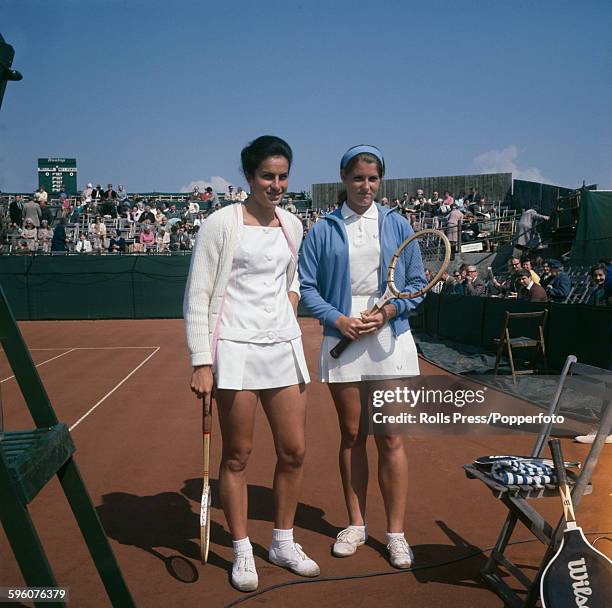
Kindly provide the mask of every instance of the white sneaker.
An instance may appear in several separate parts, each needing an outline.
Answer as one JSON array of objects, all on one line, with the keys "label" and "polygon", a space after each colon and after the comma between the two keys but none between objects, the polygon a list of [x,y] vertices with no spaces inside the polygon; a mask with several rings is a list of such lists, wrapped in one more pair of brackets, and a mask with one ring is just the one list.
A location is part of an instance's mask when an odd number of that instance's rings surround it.
[{"label": "white sneaker", "polygon": [[[578,436],[573,439],[577,442],[585,444],[591,444],[595,441],[596,431],[592,431],[586,435]],[[608,435],[605,441],[606,445],[612,443],[612,435]]]},{"label": "white sneaker", "polygon": [[332,554],[337,557],[345,557],[353,555],[359,546],[363,545],[367,540],[367,531],[361,532],[363,531],[350,526],[338,533],[336,542],[334,544],[332,550]]},{"label": "white sneaker", "polygon": [[231,583],[235,588],[241,591],[253,591],[257,589],[258,585],[258,577],[255,566],[254,558],[252,553],[240,553],[235,556],[232,570]]},{"label": "white sneaker", "polygon": [[274,564],[286,568],[299,575],[307,577],[317,577],[320,573],[320,569],[316,562],[307,556],[298,543],[294,543],[290,549],[281,550],[272,546],[269,548],[269,559]]},{"label": "white sneaker", "polygon": [[387,546],[389,552],[391,565],[400,569],[407,569],[411,567],[414,560],[414,556],[412,550],[404,537],[396,537],[391,540]]}]

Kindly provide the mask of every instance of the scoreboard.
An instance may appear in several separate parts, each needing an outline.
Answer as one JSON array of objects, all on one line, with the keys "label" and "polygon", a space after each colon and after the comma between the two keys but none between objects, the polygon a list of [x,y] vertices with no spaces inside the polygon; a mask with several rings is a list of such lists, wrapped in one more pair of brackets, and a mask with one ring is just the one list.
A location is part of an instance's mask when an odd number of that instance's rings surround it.
[{"label": "scoreboard", "polygon": [[39,187],[43,186],[49,195],[60,194],[64,188],[68,195],[77,195],[77,176],[76,159],[72,158],[38,158],[38,178]]}]

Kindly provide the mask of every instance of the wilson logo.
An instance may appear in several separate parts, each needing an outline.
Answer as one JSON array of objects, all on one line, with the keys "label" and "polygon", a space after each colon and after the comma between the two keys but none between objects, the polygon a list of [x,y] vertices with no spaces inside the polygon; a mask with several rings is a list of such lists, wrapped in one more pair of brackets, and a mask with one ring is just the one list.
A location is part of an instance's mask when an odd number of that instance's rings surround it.
[{"label": "wilson logo", "polygon": [[572,583],[574,598],[576,606],[584,608],[588,608],[588,601],[592,591],[588,577],[589,577],[584,557],[579,560],[572,561],[567,563],[570,578],[577,582]]}]

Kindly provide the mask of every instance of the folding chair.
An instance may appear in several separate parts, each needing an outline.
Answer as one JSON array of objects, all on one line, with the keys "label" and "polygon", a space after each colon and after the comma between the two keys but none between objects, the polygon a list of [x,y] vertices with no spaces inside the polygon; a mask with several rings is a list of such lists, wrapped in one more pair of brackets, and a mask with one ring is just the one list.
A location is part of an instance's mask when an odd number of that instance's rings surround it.
[{"label": "folding chair", "polygon": [[[483,468],[471,463],[463,467],[468,478],[481,480],[507,508],[509,512],[503,525],[494,548],[481,573],[485,581],[506,603],[511,608],[533,608],[537,602],[540,578],[544,569],[554,554],[561,540],[563,529],[563,516],[554,529],[527,501],[547,497],[554,497],[559,500],[558,486],[550,484],[538,489],[533,486],[503,485],[494,480]],[[607,437],[612,427],[612,371],[577,363],[576,356],[570,355],[566,360],[555,395],[547,412],[549,418],[558,412],[560,405],[560,398],[564,389],[571,388],[581,394],[596,398],[601,404],[601,422],[593,443],[579,474],[573,477],[572,501],[576,510],[583,495],[592,493],[591,479]],[[522,522],[533,535],[547,547],[535,577],[532,581],[521,569],[504,554],[518,521]],[[531,454],[532,457],[540,457],[551,433],[552,426],[552,422],[542,425]],[[523,600],[497,573],[499,565],[503,567],[522,584],[527,594]]]},{"label": "folding chair", "polygon": [[[506,312],[504,323],[500,338],[495,338],[493,343],[497,344],[497,351],[494,372],[496,377],[504,348],[506,348],[514,384],[518,375],[533,374],[535,370],[535,366],[538,356],[542,357],[544,370],[548,369],[545,350],[544,329],[548,311],[544,310],[530,313],[514,313]],[[524,336],[511,337],[510,332],[510,325],[513,320],[531,319],[540,319],[537,326],[537,337],[533,338]],[[531,369],[517,370],[514,363],[513,349],[528,348],[537,348],[530,363]]]}]

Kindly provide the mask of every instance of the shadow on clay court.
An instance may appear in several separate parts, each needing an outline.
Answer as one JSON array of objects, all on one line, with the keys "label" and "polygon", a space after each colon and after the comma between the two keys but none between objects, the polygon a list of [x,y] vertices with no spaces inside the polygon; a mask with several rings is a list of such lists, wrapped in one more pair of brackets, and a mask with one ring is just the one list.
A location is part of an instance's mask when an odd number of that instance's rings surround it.
[{"label": "shadow on clay court", "polygon": [[[488,559],[486,554],[480,553],[481,548],[473,545],[449,527],[442,521],[435,522],[453,543],[453,545],[433,544],[422,544],[413,546],[415,562],[419,567],[429,564],[442,564],[446,562],[451,562],[471,554],[476,554],[472,558],[442,566],[414,570],[414,576],[419,583],[441,583],[463,587],[488,589],[480,574]],[[499,575],[506,576],[502,571],[498,571]]]},{"label": "shadow on clay court", "polygon": [[[199,504],[202,492],[202,478],[186,480],[180,492],[165,492],[150,496],[138,496],[119,492],[107,494],[102,497],[102,504],[96,508],[107,535],[122,544],[136,547],[162,560],[169,574],[181,582],[192,583],[198,580],[198,566],[200,561],[199,533],[199,513],[194,504]],[[295,526],[322,534],[333,540],[339,529],[324,519],[324,510],[304,503],[298,503],[295,521]],[[271,488],[255,485],[248,485],[249,519],[273,522],[273,493]],[[222,525],[213,520],[211,524],[211,548],[207,563],[230,572],[232,564],[214,551],[214,545],[232,547],[231,536]],[[213,509],[221,509],[217,479],[210,480]],[[253,543],[254,554],[268,562],[268,550],[259,544]],[[384,555],[385,545],[371,538],[367,543]]]},{"label": "shadow on clay court", "polygon": [[[319,508],[302,502],[298,502],[294,523],[294,526],[321,534],[334,540],[340,529],[331,524],[324,518],[325,512]],[[248,484],[248,520],[274,522],[274,501],[272,489],[264,486]],[[193,478],[185,481],[181,493],[192,501],[199,502],[202,492],[202,478]],[[212,508],[221,509],[218,487],[218,480],[212,478],[210,482],[212,494]],[[228,541],[224,544],[231,546],[230,536],[226,533]],[[267,560],[267,549],[261,557]]]}]

